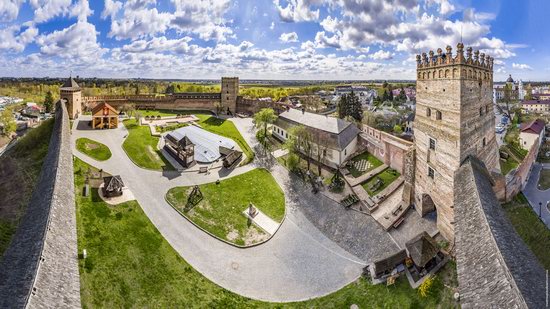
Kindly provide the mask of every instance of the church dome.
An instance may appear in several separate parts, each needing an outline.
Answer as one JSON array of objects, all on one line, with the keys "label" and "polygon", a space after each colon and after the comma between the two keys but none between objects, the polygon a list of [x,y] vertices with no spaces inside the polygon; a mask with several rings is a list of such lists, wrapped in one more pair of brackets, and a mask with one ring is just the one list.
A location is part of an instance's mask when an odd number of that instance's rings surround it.
[{"label": "church dome", "polygon": [[514,81],[512,77],[511,78],[511,73],[506,81],[508,83],[514,83]]}]

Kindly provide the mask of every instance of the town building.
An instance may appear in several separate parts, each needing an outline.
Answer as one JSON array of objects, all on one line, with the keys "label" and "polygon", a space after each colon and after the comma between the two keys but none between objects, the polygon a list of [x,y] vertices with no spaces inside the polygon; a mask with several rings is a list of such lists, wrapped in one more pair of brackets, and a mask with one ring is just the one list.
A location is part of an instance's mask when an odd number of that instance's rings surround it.
[{"label": "town building", "polygon": [[495,121],[492,103],[493,75],[493,59],[478,51],[472,52],[472,48],[468,47],[464,56],[464,44],[458,43],[456,56],[452,56],[452,48],[448,45],[445,53],[439,48],[436,55],[433,51],[416,56],[417,64],[417,102],[414,129],[415,161],[414,180],[414,197],[415,209],[423,216],[436,210],[438,229],[445,238],[451,241],[454,239],[454,202],[455,182],[454,175],[466,158],[473,155],[481,160],[489,171],[500,171],[497,145],[494,126]]},{"label": "town building", "polygon": [[339,168],[356,150],[360,131],[353,123],[337,118],[326,115],[321,115],[291,108],[279,115],[272,128],[272,134],[281,141],[286,141],[289,137],[289,130],[293,127],[301,125],[308,129],[312,136],[313,150],[313,159],[317,158],[317,151],[322,151],[322,163],[330,167]]},{"label": "town building", "polygon": [[119,112],[107,103],[101,103],[97,105],[92,109],[92,129],[110,129],[117,128],[119,121],[118,116],[119,118]]},{"label": "town building", "polygon": [[520,132],[519,139],[521,147],[526,150],[530,150],[537,140],[539,145],[543,142],[545,134],[545,125],[544,121],[540,119],[536,119],[529,123],[525,123],[520,126]]},{"label": "town building", "polygon": [[332,100],[333,104],[337,104],[341,96],[351,94],[352,92],[356,95],[363,106],[368,106],[366,105],[372,104],[373,99],[378,96],[376,90],[367,88],[368,87],[357,85],[345,85],[343,86],[336,86],[334,92],[334,96]]},{"label": "town building", "polygon": [[526,95],[526,90],[523,86],[523,82],[521,80],[517,82],[512,78],[511,73],[508,78],[504,84],[495,84],[493,87],[493,103],[497,103],[505,99],[505,87],[509,87],[510,91],[510,100],[512,101],[523,100]]},{"label": "town building", "polygon": [[[403,88],[404,93],[406,97],[406,101],[410,102],[411,101],[415,101],[416,99],[416,89],[412,87],[405,87],[407,88]],[[402,89],[400,88],[396,89],[394,89],[392,90],[392,94],[394,98],[400,95]]]},{"label": "town building", "polygon": [[521,108],[523,113],[546,113],[550,112],[550,99],[546,99],[548,100],[527,100],[522,102],[521,104]]}]

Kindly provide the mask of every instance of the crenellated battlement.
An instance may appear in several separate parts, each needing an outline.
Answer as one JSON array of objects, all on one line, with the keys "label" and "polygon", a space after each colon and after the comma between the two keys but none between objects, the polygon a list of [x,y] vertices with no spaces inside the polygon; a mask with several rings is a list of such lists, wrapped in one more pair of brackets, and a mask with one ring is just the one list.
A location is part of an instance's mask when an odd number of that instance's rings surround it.
[{"label": "crenellated battlement", "polygon": [[[494,58],[479,52],[478,50],[474,51],[471,46],[466,49],[466,55],[464,55],[464,47],[463,43],[457,43],[457,54],[453,55],[451,46],[446,46],[446,54],[441,48],[437,49],[437,55],[432,49],[428,54],[424,53],[420,55],[416,55],[418,79],[454,78],[459,78],[488,79],[492,80]],[[472,67],[468,70],[464,69],[460,70],[456,68],[448,68],[455,65],[462,65]],[[441,70],[432,70],[434,69],[443,69]]]}]

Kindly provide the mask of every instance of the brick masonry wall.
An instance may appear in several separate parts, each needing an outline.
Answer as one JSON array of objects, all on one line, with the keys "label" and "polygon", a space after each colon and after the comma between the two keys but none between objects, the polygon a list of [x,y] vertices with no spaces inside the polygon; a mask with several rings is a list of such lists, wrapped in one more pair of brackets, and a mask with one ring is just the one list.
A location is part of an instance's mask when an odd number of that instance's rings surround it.
[{"label": "brick masonry wall", "polygon": [[402,139],[385,132],[384,132],[363,124],[361,136],[361,143],[366,146],[368,151],[387,165],[403,174],[405,169],[405,161],[406,155],[413,147],[413,143]]},{"label": "brick masonry wall", "polygon": [[73,166],[68,112],[65,105],[58,102],[55,123],[48,150],[38,182],[24,216],[0,265],[0,308],[43,308],[80,307],[80,287],[78,266]]}]

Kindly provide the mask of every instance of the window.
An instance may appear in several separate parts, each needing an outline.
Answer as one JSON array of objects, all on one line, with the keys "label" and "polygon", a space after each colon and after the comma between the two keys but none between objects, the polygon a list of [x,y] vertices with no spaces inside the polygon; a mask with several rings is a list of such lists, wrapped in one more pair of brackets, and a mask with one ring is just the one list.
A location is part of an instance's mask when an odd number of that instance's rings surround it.
[{"label": "window", "polygon": [[489,105],[486,105],[485,110],[486,113],[489,113]]},{"label": "window", "polygon": [[435,150],[436,145],[436,141],[432,138],[429,138],[429,149],[434,150]]},{"label": "window", "polygon": [[479,112],[479,116],[482,116],[483,114],[483,109],[484,108],[480,107]]},{"label": "window", "polygon": [[442,113],[440,111],[436,111],[436,120],[441,120],[442,118]]},{"label": "window", "polygon": [[433,169],[430,167],[428,167],[428,177],[432,178],[433,180],[435,175],[434,169]]},{"label": "window", "polygon": [[427,108],[426,112],[426,116],[429,117],[431,117],[431,109],[429,108]]},{"label": "window", "polygon": [[486,145],[486,138],[484,137],[482,141],[482,146],[485,147]]}]

